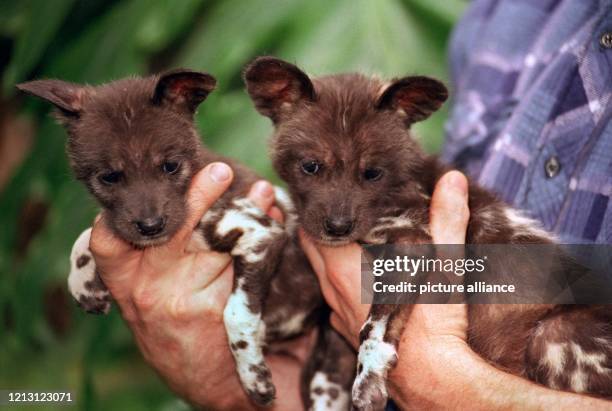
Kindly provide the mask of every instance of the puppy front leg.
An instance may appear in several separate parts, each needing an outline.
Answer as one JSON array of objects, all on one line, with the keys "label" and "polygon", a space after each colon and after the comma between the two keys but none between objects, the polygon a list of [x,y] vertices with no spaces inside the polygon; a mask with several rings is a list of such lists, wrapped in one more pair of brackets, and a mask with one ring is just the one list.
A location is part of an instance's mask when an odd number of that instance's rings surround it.
[{"label": "puppy front leg", "polygon": [[71,294],[79,306],[87,312],[94,314],[107,314],[111,306],[111,297],[109,292],[97,272],[95,262],[89,249],[89,245],[92,229],[88,228],[79,236],[72,249],[70,260],[70,273],[68,277],[68,287]]},{"label": "puppy front leg", "polygon": [[388,371],[397,364],[397,347],[409,305],[405,307],[386,304],[373,304],[368,318],[360,332],[360,343],[358,356],[357,375],[353,385],[352,394],[353,407],[358,410],[384,410],[388,399],[387,382]]},{"label": "puppy front leg", "polygon": [[251,399],[260,405],[269,405],[275,397],[275,388],[272,383],[271,374],[264,360],[263,349],[265,342],[265,324],[262,319],[262,302],[259,296],[255,295],[252,288],[253,282],[243,275],[236,275],[234,285],[234,289],[228,300],[224,313],[224,322],[231,350],[235,360],[237,369],[241,383]]},{"label": "puppy front leg", "polygon": [[212,211],[210,215],[205,215],[203,229],[204,233],[208,233],[207,240],[213,250],[223,252],[228,252],[233,256],[234,276],[234,286],[224,311],[224,321],[229,342],[241,383],[252,400],[260,405],[269,405],[275,397],[275,390],[269,369],[264,360],[263,350],[265,343],[266,330],[262,316],[263,304],[267,296],[272,278],[275,273],[281,251],[286,242],[286,234],[282,227],[267,216],[248,200],[239,199],[233,201],[227,209],[220,211]]}]

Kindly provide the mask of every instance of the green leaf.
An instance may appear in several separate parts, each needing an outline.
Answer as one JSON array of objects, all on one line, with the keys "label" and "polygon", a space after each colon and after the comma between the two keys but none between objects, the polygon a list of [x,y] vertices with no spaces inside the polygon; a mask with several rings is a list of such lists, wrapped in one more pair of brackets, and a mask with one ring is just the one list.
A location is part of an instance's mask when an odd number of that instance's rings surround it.
[{"label": "green leaf", "polygon": [[75,0],[27,0],[26,15],[22,29],[17,38],[14,53],[4,75],[3,86],[5,93],[9,92],[15,84],[26,79],[31,70],[39,61],[45,51],[45,47],[49,44],[65,19]]},{"label": "green leaf", "polygon": [[142,49],[154,53],[164,48],[169,46],[172,41],[182,34],[185,29],[191,24],[198,14],[198,9],[202,7],[203,0],[184,0],[180,1],[166,0],[163,0],[154,2],[147,10],[142,23],[135,35],[136,41]]}]

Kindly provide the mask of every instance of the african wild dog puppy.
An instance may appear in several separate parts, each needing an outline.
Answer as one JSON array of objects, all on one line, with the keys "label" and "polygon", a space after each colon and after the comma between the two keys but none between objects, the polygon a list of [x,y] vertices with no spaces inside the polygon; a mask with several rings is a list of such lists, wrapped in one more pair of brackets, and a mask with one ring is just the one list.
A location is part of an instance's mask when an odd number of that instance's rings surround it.
[{"label": "african wild dog puppy", "polygon": [[[258,111],[273,121],[276,128],[270,144],[273,162],[278,173],[288,184],[301,226],[315,241],[334,246],[356,241],[365,244],[381,244],[399,242],[432,243],[428,228],[430,199],[436,182],[447,170],[436,157],[425,155],[409,132],[411,124],[425,119],[447,100],[447,88],[437,80],[418,76],[401,78],[387,82],[357,74],[342,74],[311,78],[294,65],[272,57],[260,57],[246,67],[244,74],[247,89]],[[469,309],[469,343],[474,350],[501,369],[524,376],[553,388],[608,397],[612,396],[612,306],[498,305],[471,305]],[[397,361],[396,348],[411,306],[372,305],[369,317],[361,330],[357,375],[352,392],[352,403],[358,410],[383,409],[387,399],[386,376]],[[534,221],[499,201],[492,194],[470,183],[469,194],[470,218],[466,243],[487,244],[552,243],[551,236]]]},{"label": "african wild dog puppy", "polygon": [[[208,74],[180,69],[157,76],[127,78],[96,87],[79,85],[58,80],[40,80],[17,85],[20,90],[48,101],[57,107],[56,116],[68,133],[67,149],[71,166],[78,180],[82,181],[103,207],[104,220],[117,235],[137,247],[149,247],[165,243],[183,225],[187,211],[186,196],[192,176],[212,161],[224,161],[233,168],[235,177],[232,185],[204,216],[194,231],[188,251],[211,250],[230,253],[234,263],[234,286],[224,311],[224,320],[230,346],[242,385],[252,400],[259,405],[270,404],[276,393],[263,354],[264,343],[297,336],[318,322],[325,309],[315,276],[297,243],[295,215],[291,202],[281,189],[276,189],[276,203],[285,213],[285,223],[281,225],[267,216],[246,198],[249,188],[258,178],[253,172],[229,159],[214,154],[203,147],[193,121],[194,112],[216,85],[216,80]],[[87,229],[76,242],[71,255],[71,271],[68,282],[71,293],[85,310],[95,313],[107,313],[111,303],[110,294],[98,275],[89,247],[91,229]],[[355,354],[344,341],[323,328],[319,336],[333,342],[319,347],[310,364],[312,370],[305,384],[314,390],[322,388],[316,379],[326,382],[325,392],[344,392],[347,400],[354,369],[351,364],[348,374],[336,375],[332,372],[344,357],[353,365]],[[345,410],[349,403],[337,395],[319,409]],[[312,404],[309,390],[304,395],[305,404]]]}]

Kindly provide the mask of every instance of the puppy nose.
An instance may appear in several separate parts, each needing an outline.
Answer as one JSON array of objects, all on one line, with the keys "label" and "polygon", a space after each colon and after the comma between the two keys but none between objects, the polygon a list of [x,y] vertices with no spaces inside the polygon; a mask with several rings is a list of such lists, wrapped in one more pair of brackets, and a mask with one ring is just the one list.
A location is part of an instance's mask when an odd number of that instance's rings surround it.
[{"label": "puppy nose", "polygon": [[153,236],[160,233],[164,229],[165,223],[165,219],[161,217],[157,217],[151,218],[144,219],[140,221],[136,221],[135,223],[140,234],[147,236]]},{"label": "puppy nose", "polygon": [[337,218],[328,218],[324,220],[324,227],[325,231],[328,235],[335,236],[344,236],[349,234],[353,230],[354,224],[354,220],[348,218],[342,217]]}]

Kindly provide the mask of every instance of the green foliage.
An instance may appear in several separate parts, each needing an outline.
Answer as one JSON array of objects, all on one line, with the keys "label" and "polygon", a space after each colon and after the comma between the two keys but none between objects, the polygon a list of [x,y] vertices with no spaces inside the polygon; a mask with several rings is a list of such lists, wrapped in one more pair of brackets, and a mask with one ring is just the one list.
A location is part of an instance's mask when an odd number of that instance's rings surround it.
[{"label": "green foliage", "polygon": [[[197,119],[207,145],[215,150],[237,158],[276,182],[267,157],[265,141],[271,130],[269,122],[254,111],[241,85],[241,67],[256,55],[271,54],[293,61],[312,74],[357,70],[388,76],[418,73],[446,78],[445,46],[452,26],[464,6],[460,0],[437,2],[425,0],[260,0],[256,1],[150,0],[105,1],[43,0],[1,1],[0,36],[12,40],[12,54],[1,75],[4,100],[15,96],[14,84],[31,78],[50,77],[96,84],[125,76],[181,66],[208,71],[219,79],[219,88],[200,109]],[[20,115],[36,124],[36,139],[30,153],[0,194],[0,388],[69,389],[75,392],[80,409],[147,409],[171,410],[184,408],[140,358],[129,333],[116,312],[105,318],[86,316],[69,302],[65,291],[59,300],[48,297],[56,290],[64,290],[70,249],[79,232],[90,224],[97,209],[83,188],[71,178],[64,151],[65,132],[50,119],[48,106],[32,99],[15,99],[21,104]],[[17,253],[19,236],[29,222],[23,220],[24,206],[34,201],[49,207],[43,223],[24,249]],[[415,129],[428,151],[436,151],[440,145],[445,111]],[[54,325],[54,315],[67,324],[63,328]]]}]

